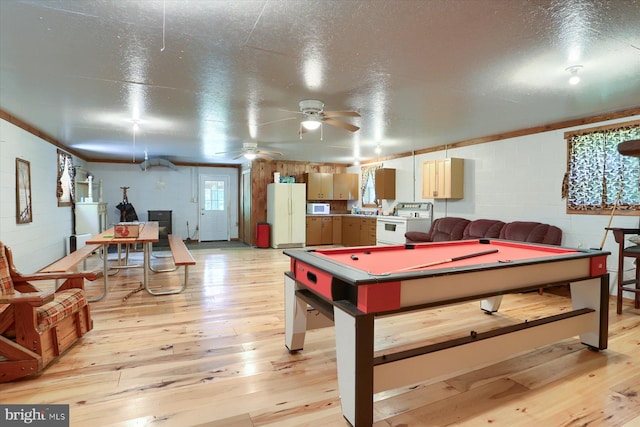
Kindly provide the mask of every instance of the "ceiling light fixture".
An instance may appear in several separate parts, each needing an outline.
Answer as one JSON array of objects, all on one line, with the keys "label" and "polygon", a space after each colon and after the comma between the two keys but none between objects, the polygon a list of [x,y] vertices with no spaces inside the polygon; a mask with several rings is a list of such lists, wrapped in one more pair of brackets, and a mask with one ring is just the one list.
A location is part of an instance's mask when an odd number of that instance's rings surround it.
[{"label": "ceiling light fixture", "polygon": [[572,85],[576,85],[580,82],[580,78],[578,75],[578,71],[584,66],[580,65],[576,65],[566,68],[566,69],[570,74],[569,83]]},{"label": "ceiling light fixture", "polygon": [[375,153],[379,155],[380,153],[381,155],[382,150],[380,144],[378,144],[375,149]]},{"label": "ceiling light fixture", "polygon": [[322,122],[318,116],[314,114],[308,114],[306,118],[301,123],[304,128],[308,130],[314,130],[318,129],[321,125]]},{"label": "ceiling light fixture", "polygon": [[256,153],[250,152],[246,152],[245,154],[244,152],[244,157],[249,160],[254,160],[256,157]]}]

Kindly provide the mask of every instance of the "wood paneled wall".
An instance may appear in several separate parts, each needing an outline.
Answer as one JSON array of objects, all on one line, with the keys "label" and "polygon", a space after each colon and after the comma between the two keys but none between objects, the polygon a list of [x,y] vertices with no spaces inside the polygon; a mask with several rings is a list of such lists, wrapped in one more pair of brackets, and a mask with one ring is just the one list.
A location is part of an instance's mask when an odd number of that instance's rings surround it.
[{"label": "wood paneled wall", "polygon": [[[274,172],[279,172],[281,177],[290,176],[294,176],[296,182],[302,182],[304,173],[347,173],[347,165],[285,161],[269,161],[257,160],[252,162],[251,171],[251,219],[248,233],[245,233],[242,239],[245,243],[252,245],[256,245],[256,227],[259,222],[265,222],[267,217],[267,184],[272,183],[274,178]],[[344,202],[344,207],[346,210],[346,202]]]}]

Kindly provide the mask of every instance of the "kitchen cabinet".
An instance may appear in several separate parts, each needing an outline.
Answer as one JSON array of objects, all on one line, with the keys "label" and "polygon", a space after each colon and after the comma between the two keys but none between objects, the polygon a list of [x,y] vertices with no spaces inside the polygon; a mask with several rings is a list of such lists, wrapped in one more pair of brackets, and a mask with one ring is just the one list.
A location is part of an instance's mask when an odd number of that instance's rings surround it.
[{"label": "kitchen cabinet", "polygon": [[376,199],[395,200],[396,196],[396,170],[387,168],[380,168],[375,170],[375,189]]},{"label": "kitchen cabinet", "polygon": [[333,244],[333,228],[332,217],[326,216],[321,218],[321,244]]},{"label": "kitchen cabinet", "polygon": [[313,245],[325,245],[333,243],[333,224],[332,217],[328,216],[306,216],[306,245],[310,246]]},{"label": "kitchen cabinet", "polygon": [[333,174],[329,173],[305,173],[304,177],[307,187],[307,200],[333,200]]},{"label": "kitchen cabinet", "polygon": [[376,217],[354,216],[344,216],[342,223],[342,244],[345,246],[372,246],[376,244]]},{"label": "kitchen cabinet", "polygon": [[358,246],[360,239],[360,217],[343,217],[342,226],[342,244],[345,246]]},{"label": "kitchen cabinet", "polygon": [[333,175],[333,200],[357,200],[359,192],[358,180],[359,176],[358,174],[344,173]]},{"label": "kitchen cabinet", "polygon": [[426,199],[430,198],[437,199],[461,199],[464,195],[464,159],[454,158],[446,158],[448,159],[431,160],[423,162],[422,174],[423,186],[422,197]]},{"label": "kitchen cabinet", "polygon": [[340,216],[333,216],[332,219],[332,243],[337,245],[341,245],[342,243],[342,217]]},{"label": "kitchen cabinet", "polygon": [[360,239],[359,246],[372,246],[376,245],[376,217],[367,218],[362,218],[361,224],[360,235]]},{"label": "kitchen cabinet", "polygon": [[306,216],[306,245],[311,246],[320,244],[321,238],[321,223],[319,217]]}]

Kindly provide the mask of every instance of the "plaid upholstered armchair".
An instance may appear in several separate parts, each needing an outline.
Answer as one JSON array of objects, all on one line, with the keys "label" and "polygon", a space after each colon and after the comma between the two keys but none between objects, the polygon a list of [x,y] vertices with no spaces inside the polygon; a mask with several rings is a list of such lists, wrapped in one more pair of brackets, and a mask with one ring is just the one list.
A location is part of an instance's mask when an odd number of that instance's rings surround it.
[{"label": "plaid upholstered armchair", "polygon": [[[11,250],[0,241],[0,382],[5,382],[40,372],[93,327],[90,312],[84,293],[84,279],[95,280],[95,273],[45,273],[33,275],[22,275],[14,267]],[[63,279],[63,283],[56,291],[42,292],[29,281]]]}]

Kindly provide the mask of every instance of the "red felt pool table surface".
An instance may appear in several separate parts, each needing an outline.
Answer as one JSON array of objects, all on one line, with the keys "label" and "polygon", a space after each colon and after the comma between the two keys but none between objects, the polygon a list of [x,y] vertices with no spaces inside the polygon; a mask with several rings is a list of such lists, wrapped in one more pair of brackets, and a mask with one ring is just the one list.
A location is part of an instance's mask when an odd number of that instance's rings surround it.
[{"label": "red felt pool table surface", "polygon": [[[393,273],[399,271],[415,271],[472,266],[497,263],[550,258],[577,253],[577,250],[551,246],[543,246],[517,242],[493,240],[482,242],[484,240],[463,240],[459,241],[419,244],[404,246],[388,246],[337,248],[316,250],[315,253],[334,262],[373,274]],[[497,252],[453,261],[447,261],[453,258],[491,250],[497,250]],[[440,261],[445,261],[436,265],[412,269],[413,267]]]}]

